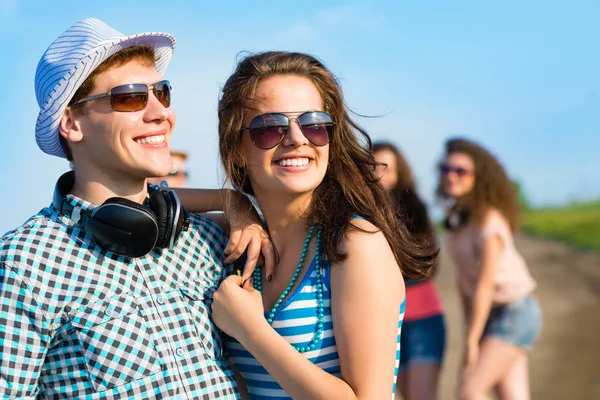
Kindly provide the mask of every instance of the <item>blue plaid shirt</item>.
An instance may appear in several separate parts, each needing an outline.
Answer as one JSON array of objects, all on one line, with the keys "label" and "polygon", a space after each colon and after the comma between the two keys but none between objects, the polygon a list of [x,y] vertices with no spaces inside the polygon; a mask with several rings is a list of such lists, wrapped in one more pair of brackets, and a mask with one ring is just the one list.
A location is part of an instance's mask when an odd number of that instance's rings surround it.
[{"label": "blue plaid shirt", "polygon": [[[26,399],[101,399],[106,398],[217,399],[238,399],[237,388],[231,368],[223,355],[221,336],[210,320],[212,294],[226,274],[222,263],[226,241],[222,230],[212,221],[192,214],[190,228],[180,236],[174,248],[157,250],[142,258],[125,258],[103,250],[94,244],[82,227],[52,207],[48,207],[0,239],[0,397]],[[81,211],[95,206],[69,194],[66,199]]]}]

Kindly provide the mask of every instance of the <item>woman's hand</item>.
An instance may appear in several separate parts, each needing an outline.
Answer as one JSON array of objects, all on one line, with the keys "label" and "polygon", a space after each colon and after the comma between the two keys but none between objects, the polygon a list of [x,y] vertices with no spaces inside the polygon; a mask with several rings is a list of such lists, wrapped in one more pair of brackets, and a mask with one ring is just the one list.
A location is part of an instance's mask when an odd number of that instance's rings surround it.
[{"label": "woman's hand", "polygon": [[459,371],[456,389],[456,398],[464,399],[468,397],[466,394],[470,385],[470,381],[473,377],[474,372],[479,358],[479,345],[478,341],[467,339],[463,367]]},{"label": "woman's hand", "polygon": [[247,257],[242,276],[244,282],[250,278],[257,264],[264,265],[265,269],[265,276],[270,276],[274,273],[275,255],[274,249],[267,233],[263,227],[258,214],[248,199],[240,193],[231,191],[229,195],[233,196],[231,203],[233,205],[227,210],[225,214],[230,230],[228,243],[224,251],[227,256],[223,263],[228,264],[238,259],[247,248]]},{"label": "woman's hand", "polygon": [[262,322],[266,323],[264,316],[264,311],[261,293],[253,288],[251,279],[244,282],[242,276],[231,275],[222,282],[219,288],[213,295],[212,312],[212,318],[214,323],[225,333],[239,340],[242,336]]},{"label": "woman's hand", "polygon": [[[174,189],[183,204],[190,212],[199,213],[209,213],[204,215],[217,223],[220,227],[229,232],[229,241],[225,249],[226,258],[223,263],[229,264],[237,260],[247,248],[247,258],[242,276],[245,280],[249,279],[257,264],[264,265],[266,277],[274,274],[275,252],[267,233],[263,228],[259,215],[245,195],[230,189],[198,189],[176,188]],[[223,211],[224,213],[213,213],[213,211]]]},{"label": "woman's hand", "polygon": [[468,340],[467,342],[465,358],[464,362],[464,366],[462,374],[463,378],[470,376],[473,372],[477,363],[479,356],[479,343],[474,340]]}]

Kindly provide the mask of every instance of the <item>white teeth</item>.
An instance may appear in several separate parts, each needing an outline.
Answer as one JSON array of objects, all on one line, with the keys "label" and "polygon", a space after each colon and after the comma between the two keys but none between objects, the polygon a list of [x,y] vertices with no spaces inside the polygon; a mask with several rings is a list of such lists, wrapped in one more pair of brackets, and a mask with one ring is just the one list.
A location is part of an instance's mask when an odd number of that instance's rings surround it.
[{"label": "white teeth", "polygon": [[281,166],[305,166],[309,164],[309,159],[307,158],[287,158],[278,161],[277,164]]},{"label": "white teeth", "polygon": [[142,138],[136,139],[135,140],[136,143],[143,144],[160,144],[166,141],[166,136],[164,135],[157,135],[155,136],[150,136]]}]

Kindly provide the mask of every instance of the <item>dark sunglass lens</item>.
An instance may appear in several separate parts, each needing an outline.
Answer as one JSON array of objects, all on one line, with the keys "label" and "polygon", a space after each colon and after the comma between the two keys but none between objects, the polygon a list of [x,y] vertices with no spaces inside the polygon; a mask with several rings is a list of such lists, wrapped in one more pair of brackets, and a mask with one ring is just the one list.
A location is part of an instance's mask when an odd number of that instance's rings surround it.
[{"label": "dark sunglass lens", "polygon": [[307,139],[313,144],[317,146],[324,146],[329,142],[330,132],[332,129],[332,125],[326,124],[314,124],[310,125],[303,125],[302,130]]},{"label": "dark sunglass lens", "polygon": [[274,147],[280,143],[287,132],[289,121],[284,115],[272,113],[273,114],[265,114],[255,117],[252,121],[249,128],[251,141],[258,147],[264,149],[269,149]]},{"label": "dark sunglass lens", "polygon": [[171,96],[171,87],[169,81],[162,81],[157,83],[156,83],[154,87],[154,91],[155,95],[161,104],[166,108],[170,108]]},{"label": "dark sunglass lens", "polygon": [[139,111],[144,109],[146,105],[148,100],[148,96],[147,92],[145,93],[129,93],[113,94],[111,102],[112,104],[112,108],[116,111],[130,112]]},{"label": "dark sunglass lens", "polygon": [[448,174],[450,172],[451,168],[446,165],[440,165],[439,168],[440,173],[444,174]]},{"label": "dark sunglass lens", "polygon": [[466,176],[469,172],[469,171],[463,168],[459,167],[457,168],[454,169],[454,170],[459,177],[461,177]]},{"label": "dark sunglass lens", "polygon": [[148,87],[143,84],[128,84],[113,88],[111,91],[111,103],[113,110],[118,111],[127,112],[140,111],[146,106],[148,98]]},{"label": "dark sunglass lens", "polygon": [[258,147],[262,149],[268,149],[272,148],[276,146],[281,142],[287,131],[287,127],[275,126],[266,126],[268,127],[254,128],[250,128],[250,137],[252,142]]},{"label": "dark sunglass lens", "polygon": [[333,130],[333,122],[331,118],[328,114],[321,112],[308,112],[310,113],[305,113],[298,117],[298,121],[302,129],[302,132],[311,143],[317,146],[323,146],[329,143]]}]

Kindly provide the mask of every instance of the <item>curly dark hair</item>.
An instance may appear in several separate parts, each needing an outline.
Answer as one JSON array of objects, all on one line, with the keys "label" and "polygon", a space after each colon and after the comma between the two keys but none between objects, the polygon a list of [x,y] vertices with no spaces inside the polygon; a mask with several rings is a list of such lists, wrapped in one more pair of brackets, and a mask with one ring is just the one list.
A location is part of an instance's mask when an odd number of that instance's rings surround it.
[{"label": "curly dark hair", "polygon": [[[520,211],[517,192],[514,184],[509,178],[504,168],[493,154],[477,143],[463,138],[451,138],[445,144],[446,156],[452,153],[463,153],[470,157],[474,164],[474,187],[469,193],[456,199],[455,207],[460,210],[468,211],[469,218],[481,224],[487,213],[492,207],[499,210],[508,221],[512,231],[516,232],[519,228],[520,220]],[[448,198],[439,184],[437,190],[438,198],[443,199]]]},{"label": "curly dark hair", "polygon": [[369,135],[351,119],[346,109],[341,88],[336,78],[319,60],[308,54],[289,52],[270,51],[247,56],[239,62],[234,72],[225,83],[218,106],[220,155],[227,178],[234,188],[252,196],[253,192],[245,165],[237,161],[244,159],[241,154],[242,128],[251,107],[258,86],[263,79],[278,75],[294,75],[306,77],[312,81],[322,96],[325,112],[329,113],[336,123],[330,144],[329,165],[324,179],[315,190],[306,218],[309,225],[317,223],[322,226],[323,251],[326,257],[333,262],[342,260],[347,256],[337,252],[337,241],[347,232],[358,229],[349,221],[358,214],[381,230],[389,243],[404,276],[409,279],[420,279],[427,276],[438,254],[419,246],[405,226],[396,218],[387,194],[377,182],[375,174],[375,162],[371,152],[371,141]]}]

